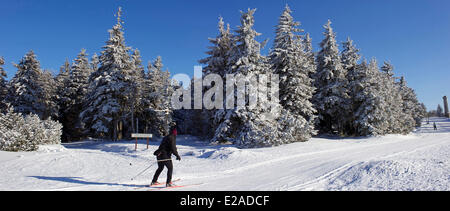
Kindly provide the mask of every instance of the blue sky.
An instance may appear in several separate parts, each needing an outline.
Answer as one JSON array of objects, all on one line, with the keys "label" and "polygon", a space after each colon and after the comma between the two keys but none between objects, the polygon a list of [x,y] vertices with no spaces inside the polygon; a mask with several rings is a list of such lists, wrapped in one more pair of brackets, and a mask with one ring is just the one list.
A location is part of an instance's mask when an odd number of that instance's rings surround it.
[{"label": "blue sky", "polygon": [[[255,17],[255,29],[263,35],[257,38],[261,41],[267,38],[274,40],[274,28],[286,2],[292,8],[294,18],[302,23],[301,28],[310,33],[316,50],[322,38],[323,26],[330,18],[340,44],[349,35],[366,59],[375,57],[381,65],[384,60],[391,61],[398,76],[405,76],[409,85],[415,89],[420,99],[430,109],[435,109],[438,103],[442,103],[442,95],[450,95],[450,1],[446,0],[323,0],[319,1],[285,0],[189,0],[140,1],[136,0],[79,0],[75,1],[47,0],[0,0],[0,55],[5,58],[8,78],[12,77],[16,70],[11,63],[17,63],[28,50],[33,49],[41,63],[42,68],[51,70],[56,73],[67,57],[71,62],[83,47],[91,56],[95,51],[98,55],[108,36],[107,32],[116,22],[114,15],[118,6],[122,6],[126,41],[128,45],[140,50],[145,64],[159,55],[163,57],[163,62],[172,74],[185,73],[192,75],[194,65],[198,65],[197,61],[205,56],[209,44],[207,37],[216,37],[218,16],[222,16],[234,29],[239,24],[240,11],[249,8],[258,8]],[[266,54],[272,44],[270,41],[262,53]]]}]

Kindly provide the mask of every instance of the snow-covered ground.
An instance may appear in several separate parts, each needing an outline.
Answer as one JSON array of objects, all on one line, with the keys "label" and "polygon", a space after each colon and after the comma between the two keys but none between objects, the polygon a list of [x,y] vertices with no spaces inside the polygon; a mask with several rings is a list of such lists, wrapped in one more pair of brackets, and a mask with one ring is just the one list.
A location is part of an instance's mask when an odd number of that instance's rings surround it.
[{"label": "snow-covered ground", "polygon": [[[177,185],[192,184],[198,185],[170,190],[185,190],[189,191],[204,190],[381,190],[450,190],[450,120],[442,118],[432,118],[429,125],[425,121],[423,127],[408,136],[390,135],[382,137],[336,139],[337,138],[314,138],[307,142],[290,144],[277,147],[254,149],[239,149],[233,146],[213,146],[189,136],[179,136],[177,140],[179,152],[182,157],[181,161],[174,161],[174,178],[181,178]],[[59,146],[43,146],[36,152],[0,152],[0,190],[150,190],[142,186],[149,184],[156,168],[155,159],[152,153],[160,143],[153,141],[147,151],[145,141],[140,141],[138,152],[134,151],[134,141],[112,142],[99,142],[87,141]],[[132,181],[131,178],[151,165],[151,169]],[[166,170],[160,175],[160,182],[165,180]],[[438,130],[433,131],[432,122],[437,122]]]}]

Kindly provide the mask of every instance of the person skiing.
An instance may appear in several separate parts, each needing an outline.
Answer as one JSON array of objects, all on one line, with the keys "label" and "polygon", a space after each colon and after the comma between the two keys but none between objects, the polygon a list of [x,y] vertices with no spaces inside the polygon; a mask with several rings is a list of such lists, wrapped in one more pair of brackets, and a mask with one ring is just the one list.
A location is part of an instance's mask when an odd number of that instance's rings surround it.
[{"label": "person skiing", "polygon": [[437,126],[435,122],[433,122],[434,131],[435,130],[437,130]]},{"label": "person skiing", "polygon": [[176,139],[177,133],[176,124],[172,123],[169,131],[169,135],[165,136],[162,141],[158,149],[153,153],[157,158],[158,168],[155,173],[152,181],[150,186],[161,184],[157,182],[159,176],[165,167],[168,169],[167,174],[166,187],[174,186],[172,183],[172,178],[173,166],[171,158],[171,154],[175,155],[177,160],[181,161],[181,157],[179,155],[177,151],[176,144]]}]

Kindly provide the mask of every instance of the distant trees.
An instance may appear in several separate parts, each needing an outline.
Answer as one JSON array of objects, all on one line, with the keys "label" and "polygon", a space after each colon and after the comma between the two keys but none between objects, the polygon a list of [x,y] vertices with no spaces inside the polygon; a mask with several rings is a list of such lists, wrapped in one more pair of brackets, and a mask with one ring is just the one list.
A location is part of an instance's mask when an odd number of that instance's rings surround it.
[{"label": "distant trees", "polygon": [[3,57],[0,57],[0,112],[1,112],[5,111],[6,107],[5,97],[6,97],[8,91],[7,82],[5,78],[7,76],[6,72],[3,68],[2,66],[3,66],[5,62]]},{"label": "distant trees", "polygon": [[[152,126],[148,130],[160,135],[166,134],[168,129],[166,125],[171,121],[171,109],[168,102],[172,91],[171,85],[170,74],[168,71],[162,71],[162,62],[159,56],[154,64],[149,67],[149,72],[146,76],[142,63],[139,50],[132,51],[125,43],[121,18],[121,11],[119,7],[117,23],[109,32],[111,37],[106,43],[100,56],[98,69],[90,75],[88,89],[84,103],[84,108],[80,115],[83,122],[90,135],[101,138],[110,138],[113,140],[118,140],[124,137],[129,137],[130,133],[136,131],[135,119],[141,117],[147,119],[146,126]],[[95,69],[95,59],[91,66]]]},{"label": "distant trees", "polygon": [[314,127],[316,116],[316,110],[313,106],[311,100],[316,89],[313,85],[313,79],[309,77],[316,72],[316,67],[310,58],[309,45],[309,36],[305,41],[302,35],[296,34],[304,30],[297,28],[301,23],[295,22],[292,17],[290,8],[286,5],[285,9],[279,19],[279,23],[276,27],[276,35],[273,48],[269,55],[269,63],[273,73],[278,75],[280,79],[279,91],[280,104],[291,113],[296,120],[298,125],[302,125],[301,129],[299,128],[291,128],[295,130],[295,139],[299,141],[307,141],[311,136],[316,134]]},{"label": "distant trees", "polygon": [[[277,74],[280,79],[279,89],[280,104],[283,108],[284,117],[290,121],[278,121],[271,124],[279,128],[270,127],[266,128],[265,124],[253,123],[259,131],[265,131],[275,137],[283,137],[283,141],[266,142],[272,138],[251,134],[259,140],[253,139],[239,131],[253,131],[247,127],[246,122],[253,122],[253,118],[244,118],[247,114],[243,110],[231,109],[225,109],[217,110],[212,116],[213,122],[211,126],[216,131],[211,140],[220,142],[229,141],[247,147],[274,145],[291,142],[289,137],[295,137],[296,141],[308,140],[317,130],[323,134],[333,134],[343,136],[355,136],[378,135],[393,133],[407,134],[419,125],[425,114],[425,107],[418,101],[413,89],[407,86],[404,78],[397,79],[394,75],[394,66],[386,61],[380,68],[376,59],[360,62],[361,57],[352,40],[347,38],[340,52],[336,39],[336,35],[331,26],[331,20],[324,25],[324,38],[320,44],[319,52],[313,53],[310,35],[300,35],[299,23],[293,20],[290,9],[287,5],[279,20],[276,30],[274,45],[267,57],[259,54],[260,44],[253,39],[260,34],[253,30],[254,19],[253,17],[254,9],[242,14],[241,21],[242,25],[232,34],[225,28],[221,17],[219,24],[219,35],[214,39],[210,39],[212,45],[207,53],[209,57],[199,61],[205,65],[204,74],[215,73],[221,74],[240,73],[244,75],[256,73],[260,74],[269,72]],[[283,130],[286,122],[296,122],[297,127],[287,124],[291,130]],[[258,113],[252,113],[256,118]],[[204,114],[204,111],[196,113]]]},{"label": "distant trees", "polygon": [[439,103],[436,110],[436,114],[438,117],[442,117],[443,115],[443,110],[440,104]]},{"label": "distant trees", "polygon": [[57,120],[62,123],[62,140],[67,142],[76,141],[88,136],[92,137],[115,140],[130,137],[130,133],[138,131],[137,125],[141,125],[139,132],[151,132],[157,135],[167,134],[168,130],[167,126],[172,120],[173,113],[170,104],[170,97],[173,92],[172,81],[168,70],[164,70],[161,57],[157,58],[146,73],[139,50],[128,47],[125,42],[121,16],[121,8],[117,14],[117,24],[109,31],[110,37],[107,41],[100,56],[94,54],[89,62],[87,51],[83,48],[71,64],[67,59],[55,77],[48,71],[41,69],[40,64],[33,51],[28,52],[16,66],[17,70],[15,75],[8,83],[5,79],[6,73],[2,67],[4,59],[0,58],[0,110],[6,112],[9,104],[16,114],[29,115],[34,114],[45,120],[51,118]]},{"label": "distant trees", "polygon": [[11,104],[16,112],[24,114],[36,114],[42,119],[48,119],[54,111],[54,104],[51,99],[52,95],[50,92],[53,87],[51,85],[53,78],[49,77],[48,73],[44,73],[40,66],[40,63],[37,59],[33,51],[29,51],[21,60],[18,64],[13,65],[18,69],[16,73],[9,83],[9,90],[5,100]]},{"label": "distant trees", "polygon": [[349,98],[347,87],[348,82],[346,77],[347,71],[342,65],[341,58],[336,40],[336,36],[331,26],[331,22],[329,19],[327,23],[324,27],[325,31],[324,34],[325,38],[320,44],[321,48],[316,57],[317,69],[316,73],[312,76],[315,82],[316,91],[312,100],[318,112],[318,128],[321,133],[330,133],[342,135],[346,134],[345,129],[347,121],[347,117],[351,108]]},{"label": "distant trees", "polygon": [[[48,70],[42,70],[34,52],[30,50],[15,66],[18,70],[9,82],[5,79],[6,73],[2,67],[4,59],[0,57],[0,111],[4,113],[3,118],[19,119],[18,115],[31,115],[30,121],[38,117],[42,120],[58,120],[62,125],[62,141],[74,141],[89,137],[116,140],[129,137],[132,132],[148,132],[161,136],[168,133],[168,124],[176,119],[185,133],[202,136],[216,143],[231,142],[243,147],[255,147],[272,146],[299,141],[306,141],[318,133],[345,136],[359,136],[409,133],[419,125],[426,112],[424,106],[419,102],[413,89],[408,86],[404,77],[395,77],[394,66],[386,61],[380,68],[376,59],[367,60],[362,58],[353,40],[347,38],[340,49],[330,19],[324,26],[323,38],[318,52],[314,52],[311,37],[300,28],[300,23],[294,20],[291,9],[286,6],[279,18],[275,31],[276,36],[267,56],[260,53],[266,42],[257,40],[260,35],[255,29],[254,8],[241,13],[240,25],[234,30],[219,17],[218,35],[210,40],[207,56],[198,62],[204,65],[202,80],[210,74],[216,74],[233,86],[225,86],[218,92],[207,90],[217,85],[214,80],[201,84],[203,93],[211,100],[219,98],[218,93],[236,100],[247,93],[242,102],[222,102],[224,107],[192,110],[173,110],[170,101],[176,87],[160,56],[149,62],[146,70],[142,62],[141,52],[126,45],[121,10],[117,14],[117,22],[109,31],[109,37],[99,55],[94,53],[89,62],[87,51],[83,49],[72,62],[67,59],[54,78]],[[276,85],[268,83],[273,77],[279,79],[276,101],[271,89]],[[251,92],[256,84],[259,92],[259,84],[269,85],[265,90],[268,95]],[[438,112],[442,116],[442,109],[439,105]],[[254,101],[258,101],[257,107],[253,106]],[[228,103],[232,104],[232,108],[226,107]],[[245,89],[237,89],[242,84]],[[10,123],[4,119],[5,125]]]}]

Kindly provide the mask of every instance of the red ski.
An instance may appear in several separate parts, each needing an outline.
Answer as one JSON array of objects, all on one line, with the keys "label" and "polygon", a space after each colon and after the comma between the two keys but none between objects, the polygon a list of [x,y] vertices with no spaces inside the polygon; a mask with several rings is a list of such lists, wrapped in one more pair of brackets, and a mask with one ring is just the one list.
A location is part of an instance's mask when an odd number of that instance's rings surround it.
[{"label": "red ski", "polygon": [[[158,183],[152,186],[150,185],[145,185],[137,187],[134,189],[147,188],[157,188],[161,186],[162,185],[164,185],[165,188],[166,182],[161,182],[163,183]],[[180,179],[176,179],[171,182],[176,182],[182,180]]]},{"label": "red ski", "polygon": [[153,188],[148,190],[149,191],[160,190],[169,189],[180,188],[194,186],[201,185],[204,183],[197,183],[199,184],[194,184],[182,185],[178,185],[166,187],[164,185],[163,187],[159,186],[152,186],[149,188]]}]

